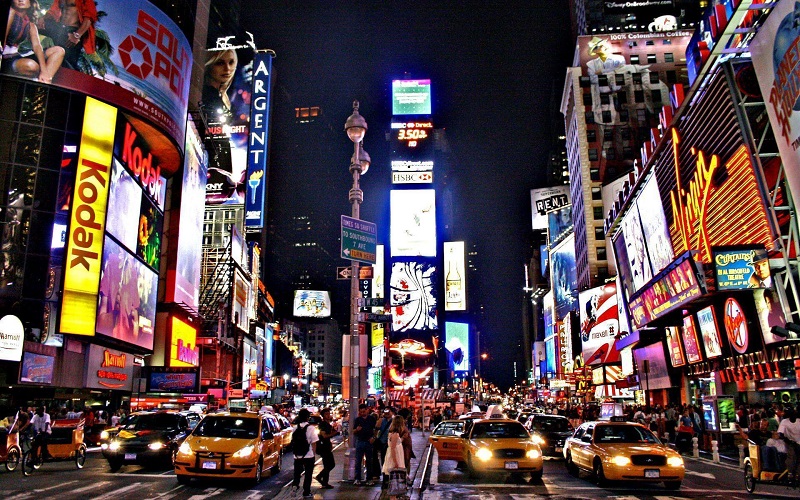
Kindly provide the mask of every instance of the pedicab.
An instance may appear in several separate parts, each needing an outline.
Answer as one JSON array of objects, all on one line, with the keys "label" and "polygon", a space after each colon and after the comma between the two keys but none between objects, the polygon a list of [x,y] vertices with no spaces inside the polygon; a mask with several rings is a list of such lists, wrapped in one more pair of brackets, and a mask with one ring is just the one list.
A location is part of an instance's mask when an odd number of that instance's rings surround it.
[{"label": "pedicab", "polygon": [[0,438],[0,461],[5,461],[5,468],[9,471],[14,471],[18,466],[21,460],[22,450],[20,445],[19,434],[16,432],[8,432],[4,439]]},{"label": "pedicab", "polygon": [[[789,479],[789,472],[785,465],[780,460],[774,447],[761,446],[749,439],[748,444],[749,456],[744,459],[744,474],[745,488],[749,493],[753,494],[758,483],[792,487],[797,487],[797,481]],[[769,455],[774,453],[774,457]]]},{"label": "pedicab", "polygon": [[84,419],[62,419],[53,421],[51,427],[52,433],[48,438],[47,448],[50,456],[45,459],[41,445],[36,452],[32,449],[23,453],[22,462],[23,475],[29,476],[47,462],[65,461],[70,460],[74,461],[77,469],[83,469],[86,459],[86,446],[84,442]]}]

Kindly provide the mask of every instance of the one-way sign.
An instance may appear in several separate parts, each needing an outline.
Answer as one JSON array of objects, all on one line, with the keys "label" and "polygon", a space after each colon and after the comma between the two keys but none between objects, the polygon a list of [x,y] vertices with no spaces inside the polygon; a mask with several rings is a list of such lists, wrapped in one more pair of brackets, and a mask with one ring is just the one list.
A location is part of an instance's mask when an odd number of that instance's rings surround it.
[{"label": "one-way sign", "polygon": [[[352,274],[352,267],[337,267],[337,279],[342,280],[347,280],[351,278]],[[359,268],[359,279],[373,279],[374,275],[374,271],[372,266],[364,266]]]}]

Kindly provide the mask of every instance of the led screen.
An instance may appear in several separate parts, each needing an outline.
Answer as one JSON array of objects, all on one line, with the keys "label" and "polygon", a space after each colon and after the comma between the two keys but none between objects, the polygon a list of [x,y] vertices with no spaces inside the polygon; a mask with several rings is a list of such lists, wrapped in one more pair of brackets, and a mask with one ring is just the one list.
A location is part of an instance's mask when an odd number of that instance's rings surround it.
[{"label": "led screen", "polygon": [[170,345],[169,366],[174,367],[190,367],[199,365],[199,348],[196,342],[197,331],[194,327],[174,316],[171,319],[171,338]]},{"label": "led screen", "polygon": [[615,337],[619,330],[619,325],[616,286],[612,283],[579,293],[580,315],[580,328],[583,357],[586,365],[614,363],[619,362],[619,354],[614,345]]},{"label": "led screen", "polygon": [[577,277],[575,260],[574,235],[571,235],[555,248],[551,250],[552,273],[551,277],[554,294],[555,308],[557,318],[564,318],[569,311],[575,310],[578,306]]},{"label": "led screen", "polygon": [[436,237],[435,191],[431,189],[412,189],[408,190],[392,190],[390,195],[391,213],[391,227],[390,231],[391,247],[391,253],[393,257],[407,256],[412,257],[435,257],[437,244]]},{"label": "led screen", "polygon": [[556,351],[556,335],[551,337],[545,338],[546,362],[546,369],[548,376],[553,376],[556,372],[556,362],[558,358]]},{"label": "led screen", "polygon": [[648,257],[646,251],[645,239],[640,220],[638,208],[634,206],[625,216],[622,222],[622,232],[626,244],[627,266],[629,268],[634,291],[638,290],[653,277],[653,271]]},{"label": "led screen", "polygon": [[450,370],[458,373],[465,372],[469,372],[470,366],[469,331],[469,325],[465,323],[449,322],[445,322],[446,339],[445,348],[447,351]]},{"label": "led screen", "polygon": [[692,316],[685,316],[683,319],[683,327],[681,331],[687,362],[691,364],[702,361],[702,357],[698,340],[696,327]]},{"label": "led screen", "polygon": [[305,317],[324,318],[331,316],[331,301],[329,292],[325,291],[303,290],[298,290],[294,292],[293,309],[293,315],[297,317]]},{"label": "led screen", "polygon": [[572,215],[572,206],[569,206],[547,213],[548,229],[548,241],[550,245],[552,245],[559,241],[570,231],[573,226],[571,215]]},{"label": "led screen", "polygon": [[107,220],[107,232],[116,238],[124,247],[132,252],[136,250],[142,199],[142,191],[139,185],[119,161],[115,158],[112,165],[111,178],[109,190],[109,200]]},{"label": "led screen", "polygon": [[554,299],[552,290],[546,293],[543,298],[543,314],[544,332],[544,336],[548,337],[555,334],[554,315]]},{"label": "led screen", "polygon": [[399,115],[428,115],[432,114],[431,83],[430,79],[422,79],[418,80],[392,80],[392,114],[396,116]]},{"label": "led screen", "polygon": [[444,242],[444,248],[445,260],[444,264],[446,272],[445,279],[445,311],[462,311],[466,310],[465,265],[464,241],[458,242]]},{"label": "led screen", "polygon": [[153,349],[153,330],[155,322],[158,281],[158,275],[117,243],[111,237],[106,237],[103,254],[103,265],[99,289],[97,313],[97,333],[148,349]]},{"label": "led screen", "polygon": [[437,319],[437,303],[436,288],[438,279],[435,265],[427,262],[394,262],[391,267],[390,288],[390,302],[393,319],[393,331],[400,332],[411,330],[426,330],[438,328]]},{"label": "led screen", "polygon": [[721,341],[719,328],[717,324],[713,306],[711,305],[697,311],[698,326],[707,358],[709,359],[721,356],[722,354]]},{"label": "led screen", "polygon": [[[392,122],[390,133],[391,157],[394,166],[401,163],[408,166],[422,162],[433,165],[433,123],[429,120],[418,120],[416,121]],[[413,170],[411,167],[402,170]]]},{"label": "led screen", "polygon": [[160,261],[160,250],[161,236],[163,232],[163,215],[151,201],[143,197],[137,226],[138,232],[136,251],[137,256],[154,269],[159,269]]}]

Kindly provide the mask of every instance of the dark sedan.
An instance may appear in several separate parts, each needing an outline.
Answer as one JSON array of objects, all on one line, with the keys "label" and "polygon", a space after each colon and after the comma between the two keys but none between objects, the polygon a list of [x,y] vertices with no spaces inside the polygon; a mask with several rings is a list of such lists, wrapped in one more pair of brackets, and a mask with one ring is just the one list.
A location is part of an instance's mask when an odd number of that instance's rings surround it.
[{"label": "dark sedan", "polygon": [[166,467],[171,467],[174,453],[189,433],[189,422],[186,415],[175,412],[143,412],[130,415],[120,427],[118,432],[102,451],[103,455],[107,459],[112,472],[119,470],[124,464],[137,464],[149,466],[160,465]]},{"label": "dark sedan", "polygon": [[531,433],[534,441],[541,446],[543,455],[548,456],[563,457],[563,448],[566,439],[572,435],[574,430],[568,419],[564,416],[545,414],[534,414],[530,415],[525,425]]}]

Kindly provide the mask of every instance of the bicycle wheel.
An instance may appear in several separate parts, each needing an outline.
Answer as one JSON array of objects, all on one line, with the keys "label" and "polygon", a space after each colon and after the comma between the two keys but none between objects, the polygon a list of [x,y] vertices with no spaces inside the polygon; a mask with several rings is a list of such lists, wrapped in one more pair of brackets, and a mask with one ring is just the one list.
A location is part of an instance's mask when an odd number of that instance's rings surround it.
[{"label": "bicycle wheel", "polygon": [[25,476],[29,476],[37,469],[42,465],[40,463],[37,467],[35,457],[33,457],[31,450],[23,454],[22,459],[22,471]]},{"label": "bicycle wheel", "polygon": [[6,469],[9,471],[14,471],[18,466],[21,460],[20,449],[14,448],[8,451],[7,458],[5,464]]}]

